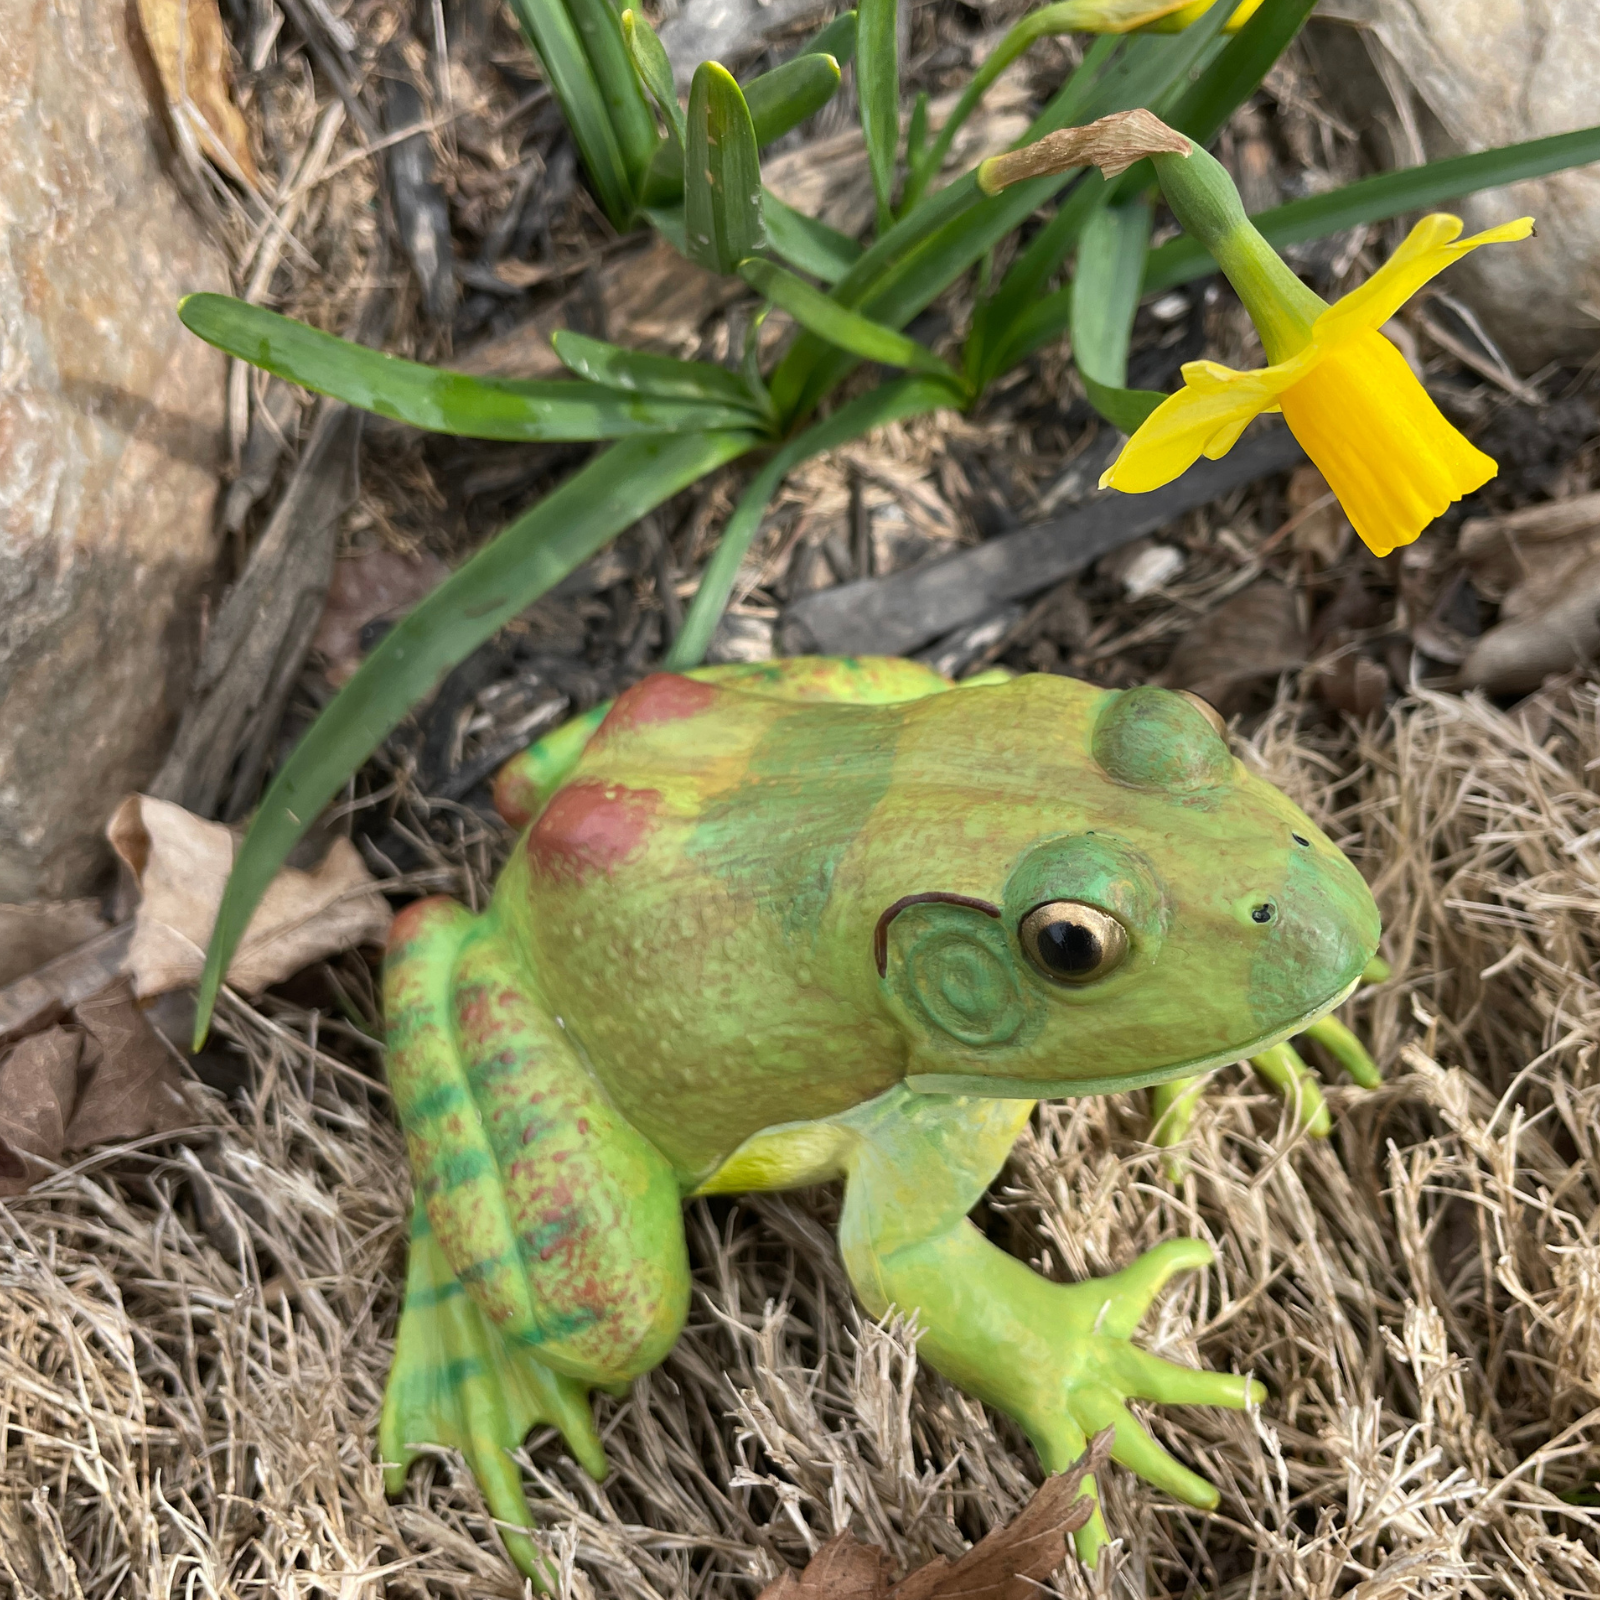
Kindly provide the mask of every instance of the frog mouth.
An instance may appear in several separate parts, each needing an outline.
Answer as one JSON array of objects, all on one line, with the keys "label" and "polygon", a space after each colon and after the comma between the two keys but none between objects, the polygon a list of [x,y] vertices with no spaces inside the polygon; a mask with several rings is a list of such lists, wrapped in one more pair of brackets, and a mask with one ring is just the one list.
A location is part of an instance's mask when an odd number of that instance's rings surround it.
[{"label": "frog mouth", "polygon": [[1360,973],[1310,1013],[1265,1032],[1253,1039],[1211,1055],[1159,1066],[1136,1073],[1081,1079],[1020,1079],[972,1074],[913,1074],[904,1079],[908,1088],[917,1093],[971,1095],[991,1098],[1053,1100],[1126,1091],[1146,1087],[1179,1078],[1197,1076],[1225,1065],[1250,1059],[1299,1034],[1343,1004],[1361,985]]}]

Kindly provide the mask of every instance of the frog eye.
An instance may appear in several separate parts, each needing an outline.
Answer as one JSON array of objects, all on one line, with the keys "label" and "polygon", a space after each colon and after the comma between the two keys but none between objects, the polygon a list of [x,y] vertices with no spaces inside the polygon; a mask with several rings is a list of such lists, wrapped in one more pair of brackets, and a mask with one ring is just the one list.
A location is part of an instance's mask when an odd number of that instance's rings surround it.
[{"label": "frog eye", "polygon": [[1215,706],[1198,694],[1188,690],[1179,690],[1180,696],[1192,704],[1205,718],[1221,738],[1226,738],[1227,728],[1225,720]]},{"label": "frog eye", "polygon": [[1071,985],[1083,985],[1104,977],[1120,963],[1127,951],[1127,934],[1122,924],[1104,911],[1077,901],[1050,901],[1035,908],[1024,917],[1017,932],[1025,955],[1042,975],[1054,981]]}]

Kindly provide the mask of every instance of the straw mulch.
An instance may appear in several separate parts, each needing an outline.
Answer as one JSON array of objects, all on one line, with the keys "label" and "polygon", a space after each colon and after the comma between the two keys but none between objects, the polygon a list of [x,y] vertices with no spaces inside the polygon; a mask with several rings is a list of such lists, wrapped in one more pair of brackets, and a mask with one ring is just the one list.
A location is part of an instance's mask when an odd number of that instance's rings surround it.
[{"label": "straw mulch", "polygon": [[[1149,1145],[1143,1095],[1045,1106],[986,1204],[991,1234],[1056,1278],[1108,1272],[1164,1238],[1206,1236],[1220,1263],[1165,1294],[1142,1337],[1172,1358],[1257,1373],[1272,1390],[1260,1413],[1154,1411],[1157,1433],[1222,1487],[1220,1512],[1200,1517],[1112,1471],[1107,1516],[1122,1544],[1092,1581],[1073,1568],[1057,1577],[1063,1595],[1550,1596],[1600,1593],[1592,1472],[1600,1419],[1600,1248],[1592,1227],[1597,1190],[1595,914],[1600,908],[1600,687],[1555,688],[1508,715],[1475,700],[1422,694],[1362,733],[1304,743],[1287,701],[1243,752],[1327,820],[1377,886],[1398,978],[1352,1007],[1385,1070],[1381,1092],[1333,1091],[1338,1131],[1326,1145],[1303,1140],[1243,1068],[1217,1073],[1177,1184]],[[224,1026],[249,1055],[249,1080],[232,1096],[195,1089],[205,1126],[182,1143],[104,1154],[0,1212],[0,1580],[26,1596],[516,1595],[472,1482],[448,1455],[420,1466],[400,1504],[383,1499],[373,1437],[401,1287],[408,1178],[380,1086],[347,1063],[359,1053],[280,1001],[273,1017],[234,1007]],[[667,1363],[620,1402],[598,1401],[614,1474],[597,1487],[544,1434],[526,1452],[529,1494],[573,1596],[747,1596],[842,1527],[885,1545],[901,1566],[960,1549],[1023,1504],[1038,1468],[1014,1430],[917,1365],[913,1330],[862,1323],[829,1236],[836,1195],[822,1192],[688,1208],[698,1285],[688,1333]]]}]

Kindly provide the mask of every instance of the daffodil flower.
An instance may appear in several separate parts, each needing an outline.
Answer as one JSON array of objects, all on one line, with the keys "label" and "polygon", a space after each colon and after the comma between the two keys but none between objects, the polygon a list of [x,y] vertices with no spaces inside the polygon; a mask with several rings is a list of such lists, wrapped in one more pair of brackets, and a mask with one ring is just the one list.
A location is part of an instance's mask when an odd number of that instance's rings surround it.
[{"label": "daffodil flower", "polygon": [[1173,480],[1203,455],[1214,460],[1228,451],[1255,415],[1278,410],[1330,485],[1359,536],[1379,556],[1410,542],[1450,504],[1493,478],[1498,466],[1445,419],[1382,328],[1411,296],[1452,262],[1481,245],[1525,239],[1533,232],[1532,218],[1521,218],[1461,240],[1461,219],[1443,213],[1423,217],[1391,259],[1363,285],[1330,307],[1299,281],[1246,219],[1223,169],[1196,148],[1188,157],[1155,156],[1165,191],[1180,221],[1209,247],[1242,297],[1260,333],[1271,365],[1243,373],[1206,360],[1183,366],[1184,387],[1164,401],[1136,431],[1101,482],[1124,492],[1146,492]]}]

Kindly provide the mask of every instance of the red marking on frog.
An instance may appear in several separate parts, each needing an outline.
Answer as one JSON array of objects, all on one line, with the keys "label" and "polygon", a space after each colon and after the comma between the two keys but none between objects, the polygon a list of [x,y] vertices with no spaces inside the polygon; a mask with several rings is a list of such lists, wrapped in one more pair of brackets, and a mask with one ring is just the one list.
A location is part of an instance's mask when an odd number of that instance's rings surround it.
[{"label": "red marking on frog", "polygon": [[448,896],[429,896],[414,902],[402,909],[394,918],[387,939],[387,951],[393,958],[403,955],[405,947],[426,933],[429,923],[437,919],[450,920],[460,908]]},{"label": "red marking on frog", "polygon": [[609,875],[636,853],[655,826],[661,793],[652,789],[635,789],[593,781],[579,781],[559,790],[528,834],[526,848],[531,868],[545,876],[582,884],[597,870]]},{"label": "red marking on frog", "polygon": [[656,673],[644,679],[620,695],[595,734],[595,742],[636,728],[684,720],[706,711],[719,697],[720,691],[712,685],[673,673]]}]

